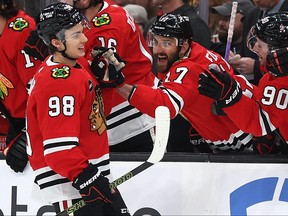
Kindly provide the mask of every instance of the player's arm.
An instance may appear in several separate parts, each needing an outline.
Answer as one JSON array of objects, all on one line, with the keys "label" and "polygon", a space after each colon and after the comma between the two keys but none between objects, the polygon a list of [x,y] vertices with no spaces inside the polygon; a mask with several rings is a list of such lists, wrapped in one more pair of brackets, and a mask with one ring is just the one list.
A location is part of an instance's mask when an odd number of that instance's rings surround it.
[{"label": "player's arm", "polygon": [[251,97],[253,96],[252,87],[244,77],[231,77],[225,70],[223,73],[212,69],[212,70],[204,72],[199,76],[199,85],[198,89],[200,94],[204,95],[213,99],[215,99],[216,103],[229,117],[241,130],[254,134],[256,136],[262,136],[274,130],[275,130],[275,126],[271,123],[268,113],[263,110],[257,100]]}]

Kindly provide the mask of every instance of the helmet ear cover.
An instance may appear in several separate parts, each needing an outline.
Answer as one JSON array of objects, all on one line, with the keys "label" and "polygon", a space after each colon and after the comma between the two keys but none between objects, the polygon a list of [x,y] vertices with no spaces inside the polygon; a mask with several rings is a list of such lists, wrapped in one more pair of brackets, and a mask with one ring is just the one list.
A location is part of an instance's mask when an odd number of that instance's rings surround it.
[{"label": "helmet ear cover", "polygon": [[70,5],[69,4],[61,3],[57,3],[50,5],[43,10],[40,14],[39,19],[37,23],[37,32],[39,36],[43,41],[46,45],[50,45],[51,41],[51,38],[55,38],[60,31],[64,29],[68,29],[78,24],[82,21],[83,17],[79,11]]}]

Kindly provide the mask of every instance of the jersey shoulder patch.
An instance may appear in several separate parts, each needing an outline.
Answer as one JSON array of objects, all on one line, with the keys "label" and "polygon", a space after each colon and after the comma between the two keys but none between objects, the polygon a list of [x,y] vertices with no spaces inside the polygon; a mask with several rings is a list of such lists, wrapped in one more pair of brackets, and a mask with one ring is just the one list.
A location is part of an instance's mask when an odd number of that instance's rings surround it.
[{"label": "jersey shoulder patch", "polygon": [[29,22],[25,19],[21,17],[16,17],[16,18],[12,20],[9,24],[9,28],[10,28],[15,31],[23,31],[21,30],[25,29],[29,27]]},{"label": "jersey shoulder patch", "polygon": [[70,67],[69,67],[65,65],[61,67],[56,67],[51,70],[52,73],[51,74],[52,77],[56,79],[65,79],[69,77],[71,73],[71,71]]}]

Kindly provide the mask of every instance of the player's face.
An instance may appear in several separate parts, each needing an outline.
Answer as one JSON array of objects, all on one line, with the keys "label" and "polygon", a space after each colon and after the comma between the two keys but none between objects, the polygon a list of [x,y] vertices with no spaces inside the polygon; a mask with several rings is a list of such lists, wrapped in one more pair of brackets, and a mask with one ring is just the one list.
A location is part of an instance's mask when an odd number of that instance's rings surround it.
[{"label": "player's face", "polygon": [[179,59],[179,53],[177,45],[177,39],[173,37],[165,37],[157,35],[155,35],[153,39],[153,55],[156,67],[157,67],[157,71],[161,73],[167,73],[170,68],[175,61]]},{"label": "player's face", "polygon": [[76,59],[85,55],[84,45],[88,40],[84,34],[83,31],[83,26],[80,24],[75,26],[65,31],[66,49],[66,53],[70,56]]},{"label": "player's face", "polygon": [[253,51],[258,55],[259,59],[261,65],[266,65],[266,60],[267,54],[269,50],[269,48],[267,44],[267,43],[264,42],[258,38],[256,38],[256,42],[253,48]]}]

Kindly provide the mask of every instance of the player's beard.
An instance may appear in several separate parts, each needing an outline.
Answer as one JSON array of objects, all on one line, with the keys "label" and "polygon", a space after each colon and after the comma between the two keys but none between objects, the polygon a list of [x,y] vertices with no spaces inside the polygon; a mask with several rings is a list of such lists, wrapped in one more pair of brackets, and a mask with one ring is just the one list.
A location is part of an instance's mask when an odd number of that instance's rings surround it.
[{"label": "player's beard", "polygon": [[167,73],[171,67],[174,63],[175,62],[179,59],[179,54],[176,50],[176,52],[169,56],[165,53],[160,53],[161,56],[166,56],[166,64],[164,65],[165,64],[159,65],[158,62],[158,55],[160,54],[155,55],[154,53],[154,59],[157,70],[157,72],[162,73]]}]

